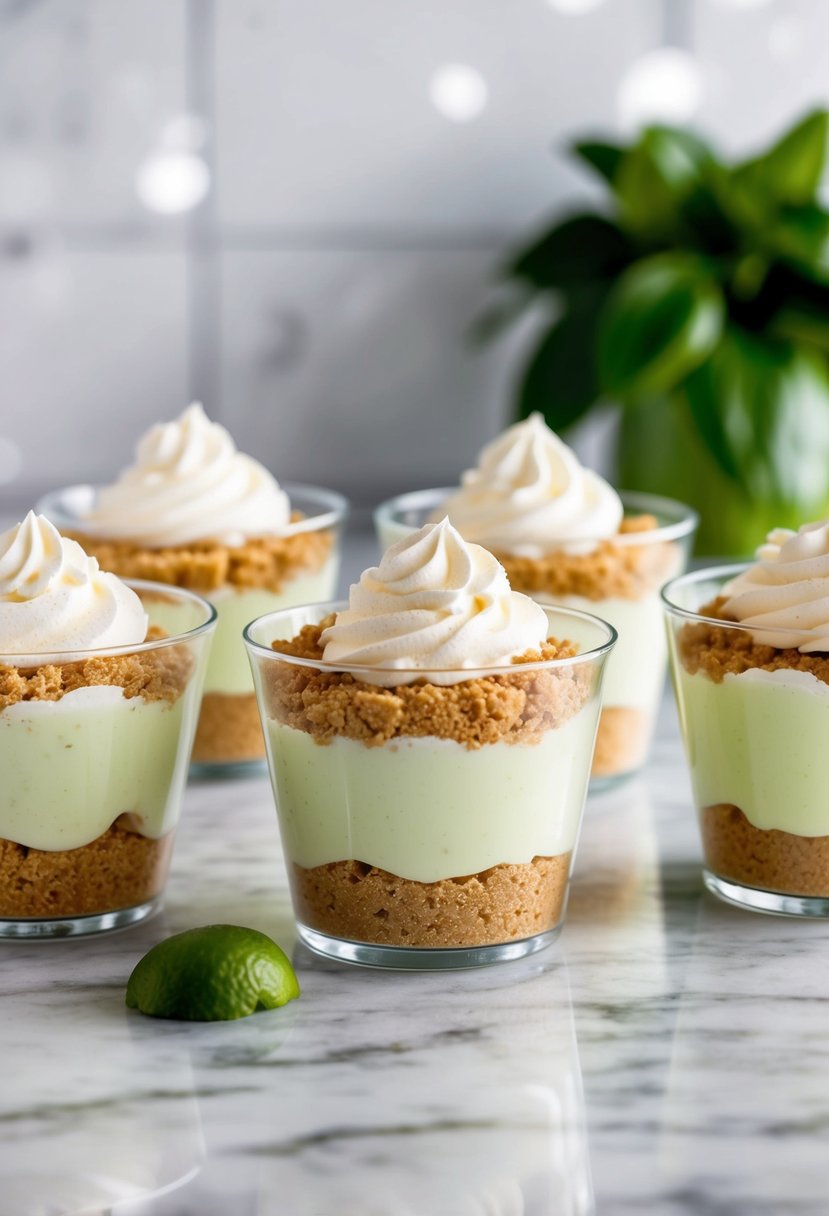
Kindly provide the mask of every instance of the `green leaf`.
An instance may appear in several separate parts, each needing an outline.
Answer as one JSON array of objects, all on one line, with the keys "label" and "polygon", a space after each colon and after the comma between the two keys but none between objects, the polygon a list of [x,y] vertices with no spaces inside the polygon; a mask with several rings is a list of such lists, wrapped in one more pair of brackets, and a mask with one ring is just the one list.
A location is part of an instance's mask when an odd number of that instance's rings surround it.
[{"label": "green leaf", "polygon": [[742,164],[734,172],[734,180],[756,199],[765,198],[774,204],[804,205],[813,201],[825,169],[829,131],[829,112],[819,109],[808,114],[788,132],[769,151]]},{"label": "green leaf", "polygon": [[598,289],[580,293],[563,316],[546,335],[527,366],[518,393],[519,416],[525,417],[535,411],[541,412],[553,430],[562,431],[579,419],[595,404],[600,394],[596,371],[596,340],[598,323],[605,292]]},{"label": "green leaf", "polygon": [[484,345],[494,340],[519,317],[532,302],[534,297],[531,292],[525,289],[514,290],[505,290],[500,295],[486,303],[479,313],[472,319],[467,334],[468,339],[475,345]]},{"label": "green leaf", "polygon": [[629,241],[614,223],[598,215],[584,214],[567,219],[518,254],[507,268],[507,274],[526,280],[539,288],[567,288],[580,285],[587,279],[602,279],[614,276],[632,260],[634,252]]},{"label": "green leaf", "polygon": [[756,502],[779,504],[781,511],[793,509],[805,518],[824,503],[829,487],[829,376],[824,359],[809,349],[789,342],[771,342],[731,327],[710,359],[686,380],[685,393],[694,421],[707,447],[719,465]]},{"label": "green leaf", "polygon": [[615,182],[615,189],[619,199],[622,227],[651,244],[676,238],[688,231],[684,209],[694,194],[704,189],[706,184],[706,166],[714,161],[708,146],[688,132],[668,127],[650,127],[643,132],[639,141],[621,162]]},{"label": "green leaf", "polygon": [[801,271],[820,283],[829,283],[829,213],[817,205],[811,204],[795,208],[788,207],[781,210],[776,221],[765,228],[762,235],[762,240],[765,247],[779,257],[791,262]]},{"label": "green leaf", "polygon": [[667,391],[677,385],[706,358],[718,343],[723,325],[724,303],[718,284],[705,273],[699,261],[689,255],[665,253],[637,262],[622,275],[609,296],[600,327],[598,349],[600,383],[607,393],[624,401]]},{"label": "green leaf", "polygon": [[571,145],[571,152],[580,158],[612,186],[626,152],[623,147],[605,142],[597,141],[581,141]]}]

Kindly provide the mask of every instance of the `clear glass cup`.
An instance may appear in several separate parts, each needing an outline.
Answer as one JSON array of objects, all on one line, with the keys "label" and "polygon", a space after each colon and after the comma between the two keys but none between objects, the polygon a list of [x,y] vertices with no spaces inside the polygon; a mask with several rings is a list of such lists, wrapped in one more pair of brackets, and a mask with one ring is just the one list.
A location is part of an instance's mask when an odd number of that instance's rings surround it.
[{"label": "clear glass cup", "polygon": [[166,636],[134,646],[35,656],[0,654],[0,857],[0,938],[73,936],[124,927],[144,919],[160,907],[185,785],[216,610],[193,592],[160,584],[127,580],[144,602],[151,626],[161,626]]},{"label": "clear glass cup", "polygon": [[[336,592],[340,561],[341,535],[348,508],[346,498],[331,490],[296,484],[284,484],[293,511],[299,515],[285,532],[285,573],[278,587],[248,586],[227,577],[217,586],[211,569],[201,574],[190,566],[171,563],[169,578],[187,577],[186,585],[205,596],[217,609],[218,620],[205,680],[203,701],[193,749],[193,773],[199,776],[223,776],[263,770],[265,751],[248,660],[241,637],[245,624],[265,613],[293,605],[330,599]],[[93,505],[97,487],[78,484],[46,495],[36,507],[62,531],[72,535],[97,557],[102,538],[84,535],[82,522]],[[102,551],[102,564],[122,577],[135,573],[133,554],[110,562]],[[199,544],[179,547],[189,553],[199,551]],[[154,565],[153,551],[149,551],[148,564]]]},{"label": "clear glass cup", "polygon": [[616,637],[613,627],[586,613],[548,607],[549,635],[577,646],[574,656],[465,672],[460,682],[448,672],[394,672],[396,688],[377,686],[378,669],[345,668],[274,651],[272,641],[294,638],[304,626],[316,626],[343,604],[323,604],[291,609],[261,617],[244,630],[259,703],[299,936],[313,950],[345,961],[400,968],[441,968],[475,966],[525,955],[552,942],[562,923],[594,746],[603,669]]},{"label": "clear glass cup", "polygon": [[[512,587],[539,600],[594,613],[613,624],[619,640],[608,662],[592,772],[591,789],[610,786],[640,770],[646,760],[665,681],[667,655],[659,592],[664,582],[685,570],[698,521],[697,513],[683,503],[647,494],[622,492],[625,517],[654,516],[658,526],[639,532],[626,532],[601,543],[601,569],[597,572],[590,555],[554,552],[539,561],[496,554],[507,570]],[[383,549],[424,524],[456,488],[445,487],[407,493],[382,503],[375,511],[375,527]]]},{"label": "clear glass cup", "polygon": [[827,742],[829,687],[811,672],[793,667],[805,658],[797,649],[781,650],[774,646],[774,636],[766,629],[746,628],[702,614],[722,593],[725,584],[748,567],[737,565],[692,572],[669,583],[661,592],[667,615],[672,675],[701,833],[706,887],[725,901],[762,912],[819,917],[829,916],[829,765]]}]

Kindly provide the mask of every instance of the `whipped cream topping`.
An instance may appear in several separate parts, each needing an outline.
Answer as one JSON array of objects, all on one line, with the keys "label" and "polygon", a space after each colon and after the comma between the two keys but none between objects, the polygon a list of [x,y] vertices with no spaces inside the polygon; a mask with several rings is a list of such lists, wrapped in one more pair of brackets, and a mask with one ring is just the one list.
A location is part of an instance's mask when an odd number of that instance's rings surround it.
[{"label": "whipped cream topping", "polygon": [[282,533],[290,519],[289,500],[269,471],[255,459],[239,452],[226,428],[208,419],[199,403],[191,405],[177,420],[152,427],[137,445],[135,463],[122,472],[115,483],[100,490],[93,510],[83,517],[82,526],[90,534],[131,541],[151,549],[210,539],[229,546],[239,546],[252,537]]},{"label": "whipped cream topping", "polygon": [[[349,606],[321,636],[325,662],[385,669],[370,681],[387,687],[415,680],[417,671],[428,671],[431,682],[449,684],[465,679],[461,671],[508,664],[512,658],[539,647],[546,639],[549,625],[543,608],[528,597],[511,590],[505,570],[493,555],[476,544],[468,544],[446,518],[398,541],[386,551],[378,567],[367,569],[350,590]],[[404,680],[393,672],[409,672]]]},{"label": "whipped cream topping", "polygon": [[805,524],[796,532],[786,529],[774,529],[757,551],[758,562],[723,587],[723,594],[728,597],[724,606],[726,613],[749,628],[757,627],[756,640],[779,648],[797,648],[803,653],[829,650],[829,520]]},{"label": "whipped cream topping", "polygon": [[578,554],[592,551],[600,541],[616,535],[624,512],[619,496],[605,480],[581,465],[574,452],[549,429],[539,413],[533,413],[524,421],[514,424],[481,451],[477,467],[463,474],[461,488],[441,504],[440,513],[445,513],[466,539],[506,555],[539,558],[556,549]]},{"label": "whipped cream topping", "polygon": [[96,559],[88,556],[77,543],[61,536],[50,520],[32,512],[19,524],[0,535],[0,652],[13,657],[16,666],[26,666],[21,660],[38,655],[132,645],[144,642],[149,621],[139,597],[114,575],[102,572]]}]

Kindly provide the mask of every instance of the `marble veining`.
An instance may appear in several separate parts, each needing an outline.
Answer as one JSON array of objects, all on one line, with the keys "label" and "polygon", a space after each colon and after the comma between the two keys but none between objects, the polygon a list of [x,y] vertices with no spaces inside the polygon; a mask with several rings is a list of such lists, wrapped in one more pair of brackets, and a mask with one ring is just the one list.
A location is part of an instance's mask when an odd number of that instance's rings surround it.
[{"label": "marble veining", "polygon": [[0,1216],[111,1213],[115,1216],[526,1216],[623,1216],[648,1212],[664,1216],[825,1216],[829,1164],[828,924],[761,917],[718,904],[702,890],[696,829],[672,706],[666,699],[651,764],[645,775],[588,801],[566,928],[554,947],[523,961],[469,973],[411,975],[346,968],[293,947],[304,996],[282,1010],[227,1024],[186,1025],[145,1020],[123,1007],[125,980],[139,955],[170,931],[221,920],[255,926],[292,948],[292,917],[267,778],[189,785],[164,912],[148,924],[99,939],[0,944],[3,1063],[0,1097]]}]

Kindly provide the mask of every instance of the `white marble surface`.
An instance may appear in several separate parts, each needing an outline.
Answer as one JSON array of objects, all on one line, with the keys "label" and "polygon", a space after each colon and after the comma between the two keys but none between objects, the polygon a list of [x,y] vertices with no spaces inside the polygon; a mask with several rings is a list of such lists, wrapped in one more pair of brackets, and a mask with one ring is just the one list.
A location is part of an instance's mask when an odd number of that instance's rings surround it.
[{"label": "white marble surface", "polygon": [[[270,792],[266,778],[189,786],[164,912],[144,927],[83,941],[1,944],[0,1214],[14,1216],[112,1212],[116,1216],[567,1216],[655,1213],[661,1216],[824,1216],[829,1175],[829,1048],[826,1041],[829,925],[761,917],[719,905],[701,887],[696,831],[672,707],[666,701],[652,762],[641,778],[588,801],[567,923],[557,944],[532,959],[472,973],[408,975],[346,968],[296,952],[303,996],[289,1007],[234,1023],[196,1026],[151,1021],[124,1008],[124,985],[133,965],[149,946],[170,932],[218,920],[255,926],[291,948],[292,920]],[[351,570],[372,554],[367,540],[349,553]]]}]

